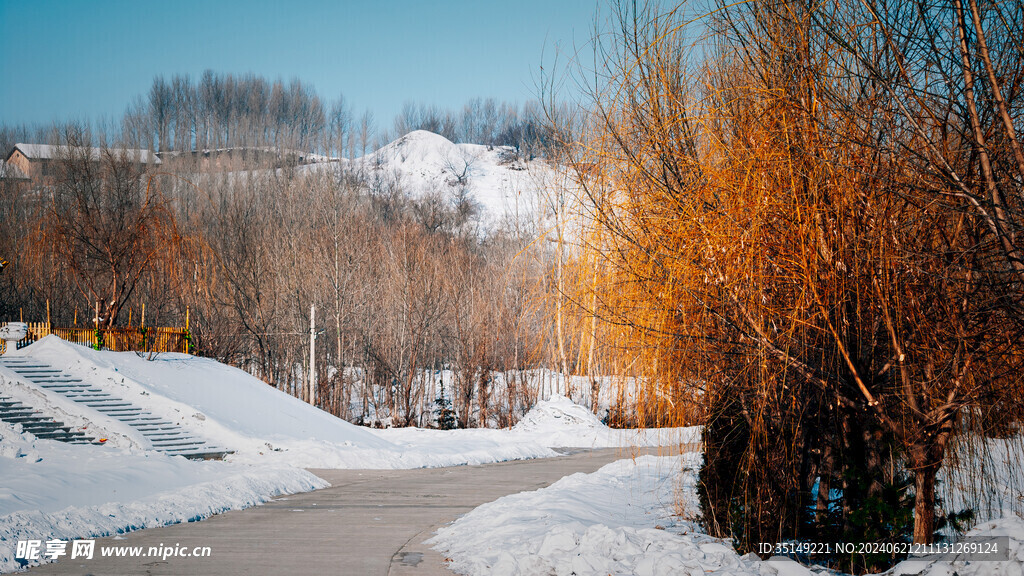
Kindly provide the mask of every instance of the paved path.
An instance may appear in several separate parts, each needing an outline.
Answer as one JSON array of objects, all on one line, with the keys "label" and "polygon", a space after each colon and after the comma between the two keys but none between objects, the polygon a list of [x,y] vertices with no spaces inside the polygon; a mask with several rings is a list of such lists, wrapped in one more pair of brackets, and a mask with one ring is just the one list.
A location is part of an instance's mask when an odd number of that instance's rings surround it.
[{"label": "paved path", "polygon": [[[331,483],[330,488],[279,498],[257,507],[216,515],[204,521],[137,531],[116,540],[109,538],[97,540],[95,558],[87,561],[65,559],[30,571],[39,574],[85,574],[168,575],[177,574],[238,575],[280,574],[289,576],[329,574],[415,576],[450,574],[439,555],[422,544],[438,528],[479,505],[508,494],[544,487],[571,473],[594,471],[608,462],[642,453],[670,453],[668,449],[639,452],[635,449],[606,449],[571,453],[563,457],[473,466],[408,470],[311,470]],[[151,546],[211,547],[211,556],[206,558],[99,558],[100,546],[142,546],[145,554]]]}]

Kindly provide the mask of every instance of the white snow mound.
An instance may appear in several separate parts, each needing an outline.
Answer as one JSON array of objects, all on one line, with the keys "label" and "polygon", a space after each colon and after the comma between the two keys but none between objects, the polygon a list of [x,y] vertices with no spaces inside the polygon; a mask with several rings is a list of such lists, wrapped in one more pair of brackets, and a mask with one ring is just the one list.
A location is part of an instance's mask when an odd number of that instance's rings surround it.
[{"label": "white snow mound", "polygon": [[541,401],[535,406],[513,427],[513,431],[520,432],[545,432],[575,428],[581,428],[589,430],[608,429],[590,410],[557,393],[545,401]]},{"label": "white snow mound", "polygon": [[595,448],[618,447],[674,446],[700,442],[700,427],[636,429],[613,429],[606,426],[588,409],[557,393],[547,400],[539,402],[511,430],[513,436],[534,441],[548,447],[578,447]]}]

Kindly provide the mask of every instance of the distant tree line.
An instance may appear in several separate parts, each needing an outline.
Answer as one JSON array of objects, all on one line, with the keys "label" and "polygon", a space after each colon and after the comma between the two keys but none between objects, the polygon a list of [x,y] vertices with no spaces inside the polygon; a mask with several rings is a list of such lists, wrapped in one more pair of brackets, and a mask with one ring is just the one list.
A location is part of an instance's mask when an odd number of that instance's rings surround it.
[{"label": "distant tree line", "polygon": [[539,154],[555,143],[554,133],[546,119],[546,114],[538,102],[527,102],[523,107],[490,99],[475,98],[471,100],[460,110],[446,110],[435,106],[406,102],[395,121],[394,128],[395,134],[403,134],[416,130],[427,130],[441,135],[454,143],[472,143],[493,146],[511,146],[531,156]]},{"label": "distant tree line", "polygon": [[430,105],[406,103],[393,125],[393,131],[379,130],[372,112],[355,113],[342,94],[332,101],[324,100],[311,86],[296,79],[285,82],[251,74],[237,75],[206,70],[197,80],[188,75],[156,76],[147,94],[138,96],[125,113],[118,138],[137,147],[163,152],[218,149],[237,147],[270,147],[338,157],[357,157],[369,152],[376,146],[414,130],[427,130],[441,135],[456,143],[464,142],[497,146],[511,146],[535,155],[554,142],[540,107],[535,101],[520,105],[475,97],[459,110],[449,110]]}]

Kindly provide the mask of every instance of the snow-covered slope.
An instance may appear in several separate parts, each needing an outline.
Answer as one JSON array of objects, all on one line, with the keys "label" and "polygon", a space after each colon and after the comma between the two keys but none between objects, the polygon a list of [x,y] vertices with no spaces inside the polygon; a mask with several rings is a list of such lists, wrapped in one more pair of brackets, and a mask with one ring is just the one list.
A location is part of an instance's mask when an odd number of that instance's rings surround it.
[{"label": "snow-covered slope", "polygon": [[505,435],[499,438],[470,432],[457,437],[431,438],[427,441],[394,443],[371,430],[347,422],[273,388],[245,372],[209,359],[182,354],[161,354],[151,359],[132,352],[96,351],[49,336],[17,352],[21,356],[35,358],[116,395],[186,429],[196,436],[233,451],[228,461],[258,464],[284,464],[309,468],[409,468],[479,463],[556,455],[550,449],[534,442]]},{"label": "snow-covered slope", "polygon": [[151,360],[132,352],[97,351],[64,341],[52,335],[14,353],[42,361],[134,403],[203,437],[236,451],[266,450],[268,442],[314,438],[331,443],[377,449],[391,449],[392,445],[368,431],[317,409],[254,378],[245,372],[212,360],[183,354],[159,354]]}]

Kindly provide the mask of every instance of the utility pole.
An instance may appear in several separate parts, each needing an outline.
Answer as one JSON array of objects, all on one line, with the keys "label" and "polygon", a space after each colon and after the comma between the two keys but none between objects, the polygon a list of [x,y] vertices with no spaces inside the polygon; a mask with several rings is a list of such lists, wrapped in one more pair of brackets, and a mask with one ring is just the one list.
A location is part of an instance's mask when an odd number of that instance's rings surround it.
[{"label": "utility pole", "polygon": [[311,405],[315,406],[316,402],[315,398],[316,382],[315,353],[315,341],[316,337],[315,322],[315,306],[311,303],[310,312],[310,360],[309,364],[310,368],[308,398]]}]

